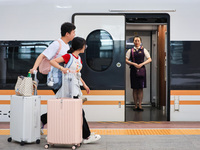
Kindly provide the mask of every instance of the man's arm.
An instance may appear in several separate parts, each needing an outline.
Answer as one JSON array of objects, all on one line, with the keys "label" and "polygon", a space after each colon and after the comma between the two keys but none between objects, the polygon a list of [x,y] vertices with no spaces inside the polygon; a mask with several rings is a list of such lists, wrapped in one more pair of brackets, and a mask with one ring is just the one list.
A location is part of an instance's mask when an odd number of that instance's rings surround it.
[{"label": "man's arm", "polygon": [[35,69],[36,71],[41,62],[44,57],[47,57],[45,55],[41,53],[37,58],[32,69],[30,69],[31,74],[33,74],[33,72]]}]

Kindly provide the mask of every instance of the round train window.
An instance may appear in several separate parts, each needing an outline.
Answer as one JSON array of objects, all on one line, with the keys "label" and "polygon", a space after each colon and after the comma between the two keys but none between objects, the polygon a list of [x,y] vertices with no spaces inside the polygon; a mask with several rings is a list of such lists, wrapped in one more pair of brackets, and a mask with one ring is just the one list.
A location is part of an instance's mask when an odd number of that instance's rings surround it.
[{"label": "round train window", "polygon": [[95,30],[89,34],[86,40],[87,44],[86,57],[86,61],[89,67],[94,70],[97,71],[103,71],[107,69],[111,65],[113,57],[113,40],[111,36],[107,31],[103,30]]}]

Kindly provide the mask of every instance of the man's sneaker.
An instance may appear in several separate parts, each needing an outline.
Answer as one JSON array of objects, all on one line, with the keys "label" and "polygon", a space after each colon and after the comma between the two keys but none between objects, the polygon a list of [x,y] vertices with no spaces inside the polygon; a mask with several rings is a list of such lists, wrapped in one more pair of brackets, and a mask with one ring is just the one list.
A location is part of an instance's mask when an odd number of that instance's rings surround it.
[{"label": "man's sneaker", "polygon": [[101,137],[102,136],[92,133],[88,138],[83,140],[84,145],[85,144],[92,143],[98,141]]}]

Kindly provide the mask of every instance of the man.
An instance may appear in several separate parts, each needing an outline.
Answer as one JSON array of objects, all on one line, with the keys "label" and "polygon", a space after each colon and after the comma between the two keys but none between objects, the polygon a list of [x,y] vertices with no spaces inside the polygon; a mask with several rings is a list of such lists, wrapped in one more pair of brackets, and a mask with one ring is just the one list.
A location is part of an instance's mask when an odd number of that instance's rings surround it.
[{"label": "man", "polygon": [[[56,58],[66,54],[67,52],[70,48],[68,44],[69,41],[72,41],[75,36],[75,31],[76,27],[73,24],[66,22],[61,25],[61,38],[60,38],[49,45],[49,47],[42,52],[37,58],[32,69],[30,69],[30,71],[32,74],[35,69],[36,71],[38,67],[42,61],[43,58],[45,57],[50,60],[53,59],[57,52],[59,48],[60,48],[60,51],[56,57]],[[41,116],[42,128],[47,122],[47,113]],[[55,94],[58,91],[53,89],[52,89]],[[58,43],[60,42],[60,44]],[[59,39],[59,42],[58,41]],[[61,46],[61,49],[60,47]]]}]

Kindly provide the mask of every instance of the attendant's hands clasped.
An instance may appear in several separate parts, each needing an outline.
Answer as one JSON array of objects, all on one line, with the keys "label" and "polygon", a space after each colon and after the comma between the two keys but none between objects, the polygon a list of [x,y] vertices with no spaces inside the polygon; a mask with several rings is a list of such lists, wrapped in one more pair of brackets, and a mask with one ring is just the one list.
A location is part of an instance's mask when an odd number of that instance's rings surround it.
[{"label": "attendant's hands clasped", "polygon": [[142,67],[143,66],[142,62],[141,64],[133,63],[133,67],[134,66],[138,69]]}]

